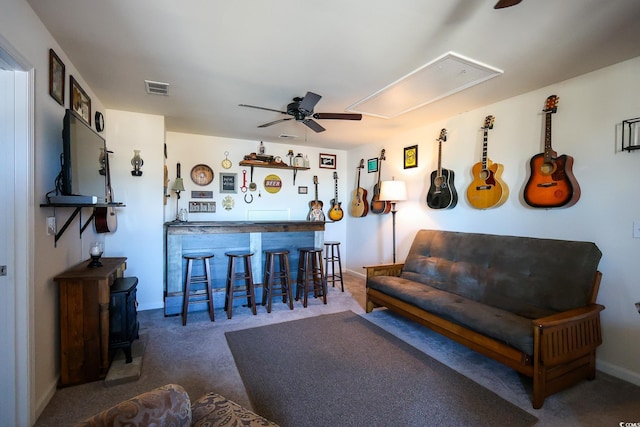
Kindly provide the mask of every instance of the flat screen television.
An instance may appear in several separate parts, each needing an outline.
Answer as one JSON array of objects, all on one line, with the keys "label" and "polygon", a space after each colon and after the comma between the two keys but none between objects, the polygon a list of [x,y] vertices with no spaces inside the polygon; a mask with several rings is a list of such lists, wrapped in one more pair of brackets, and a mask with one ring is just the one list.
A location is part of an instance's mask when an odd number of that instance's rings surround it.
[{"label": "flat screen television", "polygon": [[106,203],[106,176],[104,166],[104,155],[106,148],[106,141],[85,122],[82,117],[70,109],[66,109],[63,126],[63,146],[62,179],[61,194],[67,196],[73,195],[88,196],[96,196],[98,203]]}]

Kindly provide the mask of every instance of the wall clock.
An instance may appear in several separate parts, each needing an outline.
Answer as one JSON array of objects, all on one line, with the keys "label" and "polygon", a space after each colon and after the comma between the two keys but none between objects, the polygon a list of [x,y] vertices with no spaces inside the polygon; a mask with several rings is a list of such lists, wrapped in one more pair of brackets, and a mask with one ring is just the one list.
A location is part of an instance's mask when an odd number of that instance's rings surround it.
[{"label": "wall clock", "polygon": [[214,173],[212,169],[208,165],[202,164],[196,164],[192,169],[190,175],[193,182],[198,185],[203,186],[207,185],[211,183],[214,177]]},{"label": "wall clock", "polygon": [[103,114],[98,111],[96,111],[95,116],[95,123],[96,129],[98,132],[102,132],[104,129],[104,118]]},{"label": "wall clock", "polygon": [[221,164],[223,168],[227,169],[231,168],[232,164],[232,163],[228,158],[229,152],[227,151],[225,151],[225,158],[226,159],[222,160]]}]

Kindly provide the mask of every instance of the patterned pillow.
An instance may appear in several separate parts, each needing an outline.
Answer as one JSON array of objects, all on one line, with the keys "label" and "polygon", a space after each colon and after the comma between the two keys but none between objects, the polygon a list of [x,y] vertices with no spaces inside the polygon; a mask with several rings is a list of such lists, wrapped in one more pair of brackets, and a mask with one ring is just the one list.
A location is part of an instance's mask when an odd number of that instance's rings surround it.
[{"label": "patterned pillow", "polygon": [[197,400],[192,406],[193,426],[200,427],[238,427],[243,426],[254,427],[263,426],[278,427],[278,425],[254,413],[232,401],[229,400],[220,395],[213,393],[208,393]]}]

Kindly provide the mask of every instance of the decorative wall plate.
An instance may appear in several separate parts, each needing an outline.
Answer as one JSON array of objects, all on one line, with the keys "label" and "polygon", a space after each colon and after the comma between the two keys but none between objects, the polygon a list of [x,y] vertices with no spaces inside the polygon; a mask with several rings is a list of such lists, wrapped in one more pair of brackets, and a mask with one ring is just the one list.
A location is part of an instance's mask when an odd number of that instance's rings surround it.
[{"label": "decorative wall plate", "polygon": [[192,169],[190,175],[193,182],[198,185],[203,186],[210,184],[213,180],[214,176],[214,172],[208,165],[204,164],[196,164]]}]

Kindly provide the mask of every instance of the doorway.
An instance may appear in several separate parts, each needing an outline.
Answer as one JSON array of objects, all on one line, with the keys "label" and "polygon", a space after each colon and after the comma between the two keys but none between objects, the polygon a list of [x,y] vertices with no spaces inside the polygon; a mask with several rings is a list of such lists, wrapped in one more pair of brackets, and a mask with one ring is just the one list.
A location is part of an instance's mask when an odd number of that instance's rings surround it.
[{"label": "doorway", "polygon": [[34,214],[33,193],[34,102],[33,98],[34,70],[4,39],[0,38],[0,147],[2,154],[0,158],[0,188],[0,285],[0,343],[0,358],[3,362],[0,366],[0,412],[5,425],[33,425],[33,375],[32,338],[30,334],[33,324],[33,277],[32,270],[33,236],[32,227]]}]

